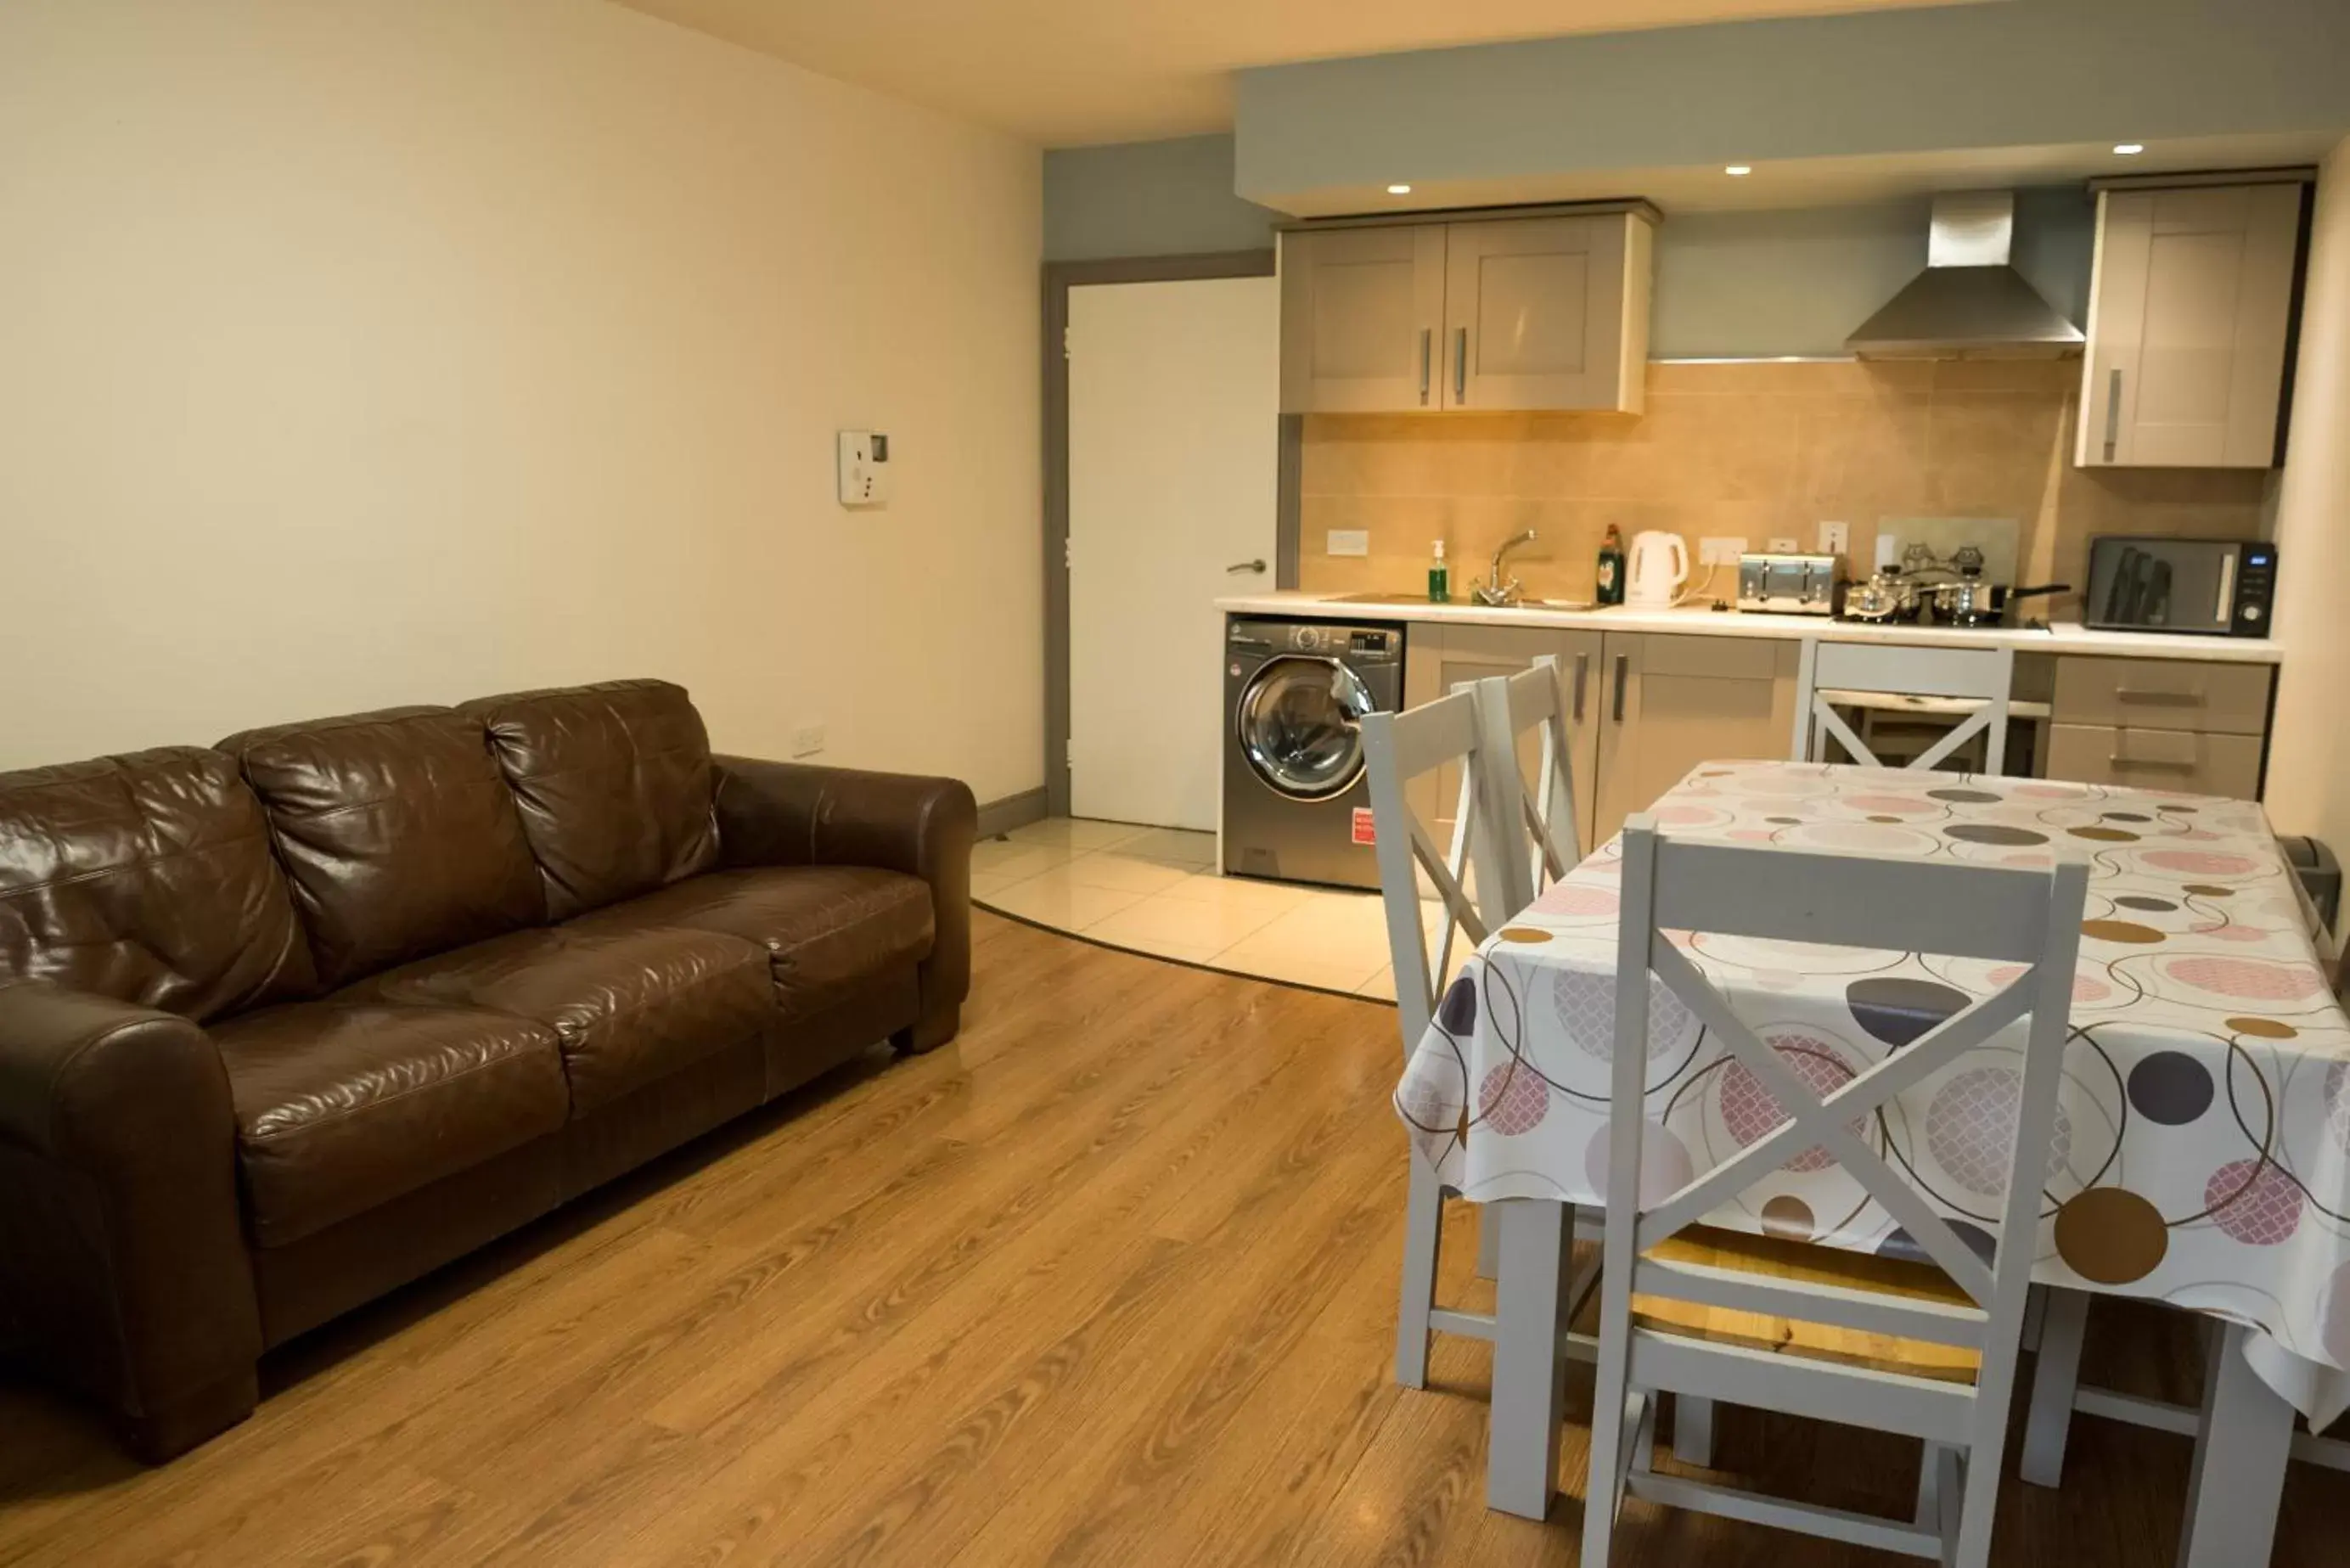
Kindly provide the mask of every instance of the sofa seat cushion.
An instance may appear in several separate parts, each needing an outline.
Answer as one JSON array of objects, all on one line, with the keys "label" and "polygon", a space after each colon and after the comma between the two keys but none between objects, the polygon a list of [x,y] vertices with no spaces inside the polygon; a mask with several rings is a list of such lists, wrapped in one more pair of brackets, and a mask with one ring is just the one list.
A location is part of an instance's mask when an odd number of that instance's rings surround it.
[{"label": "sofa seat cushion", "polygon": [[568,1101],[556,1033],[546,1024],[511,1013],[338,998],[242,1014],[213,1027],[230,1083],[251,1233],[261,1247],[285,1245],[558,1129],[567,1117]]},{"label": "sofa seat cushion", "polygon": [[719,932],[665,927],[585,931],[558,929],[519,932],[413,963],[363,982],[352,992],[390,1002],[476,1007],[521,1015],[553,1029],[558,1038],[573,1116],[582,1116],[722,1049],[760,1037],[775,1019],[766,951],[755,943]]},{"label": "sofa seat cushion", "polygon": [[806,1015],[843,1000],[864,985],[924,960],[931,950],[935,931],[929,884],[902,873],[855,867],[749,867],[699,876],[577,919],[563,929],[577,931],[671,926],[721,932],[758,943],[771,958],[775,1002],[788,1018]]}]

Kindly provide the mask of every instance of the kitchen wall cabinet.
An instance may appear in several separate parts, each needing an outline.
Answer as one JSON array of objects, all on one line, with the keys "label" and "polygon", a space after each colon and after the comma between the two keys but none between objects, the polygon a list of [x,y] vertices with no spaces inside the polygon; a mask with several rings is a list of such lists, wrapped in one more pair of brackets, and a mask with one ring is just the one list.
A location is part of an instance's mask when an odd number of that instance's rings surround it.
[{"label": "kitchen wall cabinet", "polygon": [[2301,182],[2100,191],[2076,461],[2082,466],[2265,468],[2274,462],[2303,203]]},{"label": "kitchen wall cabinet", "polygon": [[1600,729],[1590,842],[1602,842],[1620,830],[1625,816],[1645,809],[1699,763],[1709,759],[1784,757],[1792,742],[1799,646],[1797,640],[1686,635],[1608,633],[1596,700]]},{"label": "kitchen wall cabinet", "polygon": [[1419,224],[1289,233],[1281,241],[1281,406],[1284,412],[1393,411],[1440,406],[1440,343],[1445,308],[1446,226]]},{"label": "kitchen wall cabinet", "polygon": [[1357,225],[1286,231],[1281,240],[1284,412],[1592,410],[1638,411],[1643,407],[1652,265],[1653,212],[1643,208],[1431,223]]}]

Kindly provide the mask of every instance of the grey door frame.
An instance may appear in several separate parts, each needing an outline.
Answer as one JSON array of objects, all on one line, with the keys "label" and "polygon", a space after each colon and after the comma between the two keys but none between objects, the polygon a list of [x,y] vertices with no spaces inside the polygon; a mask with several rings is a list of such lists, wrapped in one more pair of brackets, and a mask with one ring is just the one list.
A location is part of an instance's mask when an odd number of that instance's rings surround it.
[{"label": "grey door frame", "polygon": [[[1071,721],[1068,540],[1068,369],[1066,340],[1070,288],[1095,285],[1270,276],[1277,273],[1274,248],[1202,254],[1045,263],[1042,315],[1044,518],[1042,562],[1045,613],[1045,777],[1049,813],[1067,815],[1071,798],[1068,751]],[[1295,587],[1297,574],[1299,417],[1284,414],[1280,421],[1275,587]]]}]

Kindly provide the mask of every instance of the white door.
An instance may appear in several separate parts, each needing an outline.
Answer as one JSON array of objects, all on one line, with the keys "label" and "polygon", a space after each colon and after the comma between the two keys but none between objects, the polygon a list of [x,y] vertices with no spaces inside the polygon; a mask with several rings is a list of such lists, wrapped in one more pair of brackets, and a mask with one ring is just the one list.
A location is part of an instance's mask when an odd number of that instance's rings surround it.
[{"label": "white door", "polygon": [[1069,569],[1072,811],[1078,816],[1203,830],[1216,826],[1223,739],[1222,617],[1211,606],[1219,595],[1273,587],[1278,452],[1279,297],[1276,279],[1265,277],[1073,286],[1069,301]]}]

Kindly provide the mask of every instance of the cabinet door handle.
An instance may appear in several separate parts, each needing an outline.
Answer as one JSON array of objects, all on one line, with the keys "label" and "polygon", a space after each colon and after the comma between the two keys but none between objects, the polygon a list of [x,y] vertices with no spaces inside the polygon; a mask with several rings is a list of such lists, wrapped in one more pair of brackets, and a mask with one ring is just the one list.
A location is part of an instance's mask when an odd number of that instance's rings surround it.
[{"label": "cabinet door handle", "polygon": [[1615,659],[1613,701],[1613,719],[1619,722],[1624,720],[1628,670],[1628,655],[1619,654]]},{"label": "cabinet door handle", "polygon": [[1431,365],[1431,328],[1422,327],[1419,334],[1419,401],[1423,407],[1430,401]]},{"label": "cabinet door handle", "polygon": [[2109,463],[2116,458],[2124,370],[2116,366],[2110,370],[2104,441],[2104,460]]},{"label": "cabinet door handle", "polygon": [[1266,570],[1266,562],[1261,558],[1233,564],[1225,568],[1228,574],[1250,573],[1262,574]]},{"label": "cabinet door handle", "polygon": [[1465,389],[1466,359],[1468,349],[1468,327],[1456,327],[1454,363],[1454,406],[1465,404]]},{"label": "cabinet door handle", "polygon": [[1578,723],[1584,719],[1586,709],[1586,694],[1589,659],[1588,653],[1579,652],[1575,655],[1573,693],[1572,719]]}]

